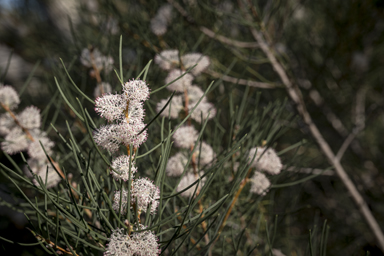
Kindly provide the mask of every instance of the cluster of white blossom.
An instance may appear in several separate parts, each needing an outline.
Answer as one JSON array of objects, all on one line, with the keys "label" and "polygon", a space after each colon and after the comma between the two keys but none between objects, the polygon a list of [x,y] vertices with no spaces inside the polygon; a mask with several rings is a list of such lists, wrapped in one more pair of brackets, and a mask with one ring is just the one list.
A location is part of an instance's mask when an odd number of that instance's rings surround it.
[{"label": "cluster of white blossom", "polygon": [[[150,91],[146,83],[141,80],[132,80],[122,85],[123,89],[122,93],[117,94],[104,93],[95,100],[95,111],[102,117],[108,120],[110,124],[101,127],[94,132],[94,139],[98,145],[112,152],[117,152],[121,144],[128,148],[128,152],[136,152],[136,149],[147,139],[147,131],[145,131],[143,102],[149,98]],[[150,207],[150,214],[155,214],[157,210],[159,202],[160,194],[159,188],[155,185],[147,178],[134,178],[137,171],[136,163],[134,154],[130,155],[121,155],[114,158],[111,165],[111,173],[114,179],[124,181],[122,191],[115,191],[112,209],[125,215],[130,208],[136,209],[139,215]],[[153,256],[159,254],[158,244],[157,239],[153,232],[149,231],[140,232],[140,230],[146,228],[139,223],[135,223],[139,228],[135,230],[133,225],[128,228],[134,230],[133,234],[128,235],[121,229],[114,229],[104,255],[112,256],[145,255]],[[130,191],[130,199],[128,196],[128,188]],[[127,186],[131,180],[131,187]],[[128,205],[128,198],[130,201],[130,205]]]},{"label": "cluster of white blossom", "polygon": [[172,5],[168,4],[163,4],[158,10],[155,16],[151,19],[150,24],[151,31],[156,35],[159,36],[163,35],[166,33],[168,25],[171,24],[172,18],[172,9],[173,9]]},{"label": "cluster of white blossom", "polygon": [[[4,140],[1,144],[1,149],[8,154],[14,154],[23,151],[27,151],[29,156],[28,163],[30,169],[37,175],[41,176],[42,180],[45,182],[48,167],[48,172],[47,187],[49,188],[57,185],[57,183],[61,181],[60,177],[52,167],[45,153],[49,156],[53,153],[52,150],[54,143],[48,138],[46,133],[40,130],[41,120],[40,110],[34,106],[29,106],[17,115],[12,111],[17,108],[20,101],[19,97],[16,91],[10,86],[0,84],[0,103],[2,107],[6,112],[0,115],[0,135],[4,136]],[[33,177],[27,167],[24,172],[30,177]],[[38,181],[34,180],[34,184],[38,185]],[[44,146],[45,152],[42,147],[41,144]]]},{"label": "cluster of white blossom", "polygon": [[112,71],[114,62],[113,58],[110,56],[105,56],[101,54],[99,50],[95,48],[90,50],[86,48],[82,50],[82,52],[80,58],[82,65],[88,68],[97,68],[98,70],[99,71],[104,70],[108,72]]},{"label": "cluster of white blossom", "polygon": [[111,124],[100,127],[94,134],[94,138],[97,144],[112,152],[118,151],[120,145],[122,144],[127,147],[131,146],[138,147],[147,139],[147,130],[142,131],[145,127],[143,122],[144,116],[143,102],[149,97],[149,89],[145,82],[141,80],[131,80],[123,85],[123,92],[120,94],[105,94],[95,100],[95,111],[102,117],[106,118]]},{"label": "cluster of white blossom", "polygon": [[[178,50],[165,50],[156,55],[154,59],[155,63],[164,70],[169,71],[168,75],[165,80],[166,84],[173,82],[173,83],[167,86],[167,89],[182,94],[178,95],[175,95],[161,114],[163,116],[169,116],[175,119],[179,116],[179,114],[183,109],[189,112],[195,107],[197,108],[191,113],[191,118],[199,123],[208,118],[211,119],[217,114],[213,104],[209,103],[203,92],[199,86],[193,84],[194,78],[207,68],[210,63],[209,58],[199,53],[192,53],[186,54],[180,57]],[[169,99],[164,99],[159,102],[156,108],[158,112],[163,108]],[[185,70],[194,67],[192,66],[197,65],[188,74]],[[201,102],[196,107],[196,105],[201,98]]]},{"label": "cluster of white blossom", "polygon": [[112,92],[112,88],[110,84],[106,82],[100,82],[102,83],[98,83],[94,90],[94,98],[97,98],[103,95],[103,94],[107,94]]},{"label": "cluster of white blossom", "polygon": [[[171,101],[160,115],[175,119],[179,117],[180,113],[184,110],[184,114],[189,114],[195,108],[191,114],[190,118],[201,124],[206,118],[211,119],[217,114],[213,104],[209,103],[203,92],[199,86],[193,84],[193,80],[203,71],[209,66],[210,62],[209,58],[199,53],[190,53],[180,56],[179,50],[165,50],[155,56],[154,62],[162,69],[169,72],[164,83],[169,84],[167,89],[179,93],[173,97]],[[198,131],[189,123],[179,128],[173,135],[174,145],[181,150],[170,158],[167,163],[166,172],[167,176],[179,176],[183,175],[177,188],[178,192],[182,191],[200,178],[204,174],[197,170],[201,166],[206,166],[212,163],[216,155],[211,146],[204,142],[198,142],[195,150],[194,147],[198,138]],[[158,104],[156,108],[159,113],[162,110],[170,98],[161,100]],[[188,197],[192,196],[196,186],[192,187],[180,194],[183,196]],[[191,161],[194,163],[188,163],[188,152],[194,149],[194,155]],[[199,184],[198,192],[204,183],[205,179],[202,179]],[[185,70],[192,68],[189,73]],[[192,168],[186,165],[192,165]]]},{"label": "cluster of white blossom", "polygon": [[151,231],[140,231],[146,228],[144,225],[139,224],[138,227],[136,226],[133,231],[133,234],[129,235],[125,233],[124,229],[115,229],[111,235],[110,240],[108,244],[106,252],[105,251],[104,256],[146,256],[159,255],[160,251],[158,247],[158,240],[155,234]]},{"label": "cluster of white blossom", "polygon": [[248,156],[249,162],[254,158],[253,162],[250,163],[250,166],[256,168],[254,175],[250,178],[251,186],[250,192],[261,195],[265,195],[268,191],[269,186],[270,187],[271,183],[263,172],[272,175],[276,175],[280,173],[283,167],[280,158],[272,148],[259,147],[255,147],[250,149]]}]

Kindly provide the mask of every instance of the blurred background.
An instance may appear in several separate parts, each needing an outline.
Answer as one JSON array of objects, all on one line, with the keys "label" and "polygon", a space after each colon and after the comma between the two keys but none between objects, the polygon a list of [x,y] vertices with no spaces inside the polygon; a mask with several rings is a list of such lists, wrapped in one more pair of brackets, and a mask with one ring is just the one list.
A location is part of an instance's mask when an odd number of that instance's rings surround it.
[{"label": "blurred background", "polygon": [[[295,154],[294,175],[286,170],[285,180],[292,181],[307,177],[311,173],[323,170],[330,165],[312,138],[304,122],[298,116],[294,121],[288,116],[297,114],[277,76],[266,58],[255,44],[247,24],[242,20],[237,1],[222,1],[176,0],[168,1],[29,0],[0,0],[0,74],[4,83],[14,86],[17,91],[23,90],[21,106],[35,105],[43,111],[56,91],[53,76],[64,77],[59,57],[68,65],[73,65],[72,71],[86,93],[92,96],[95,80],[87,77],[88,70],[81,66],[79,58],[83,49],[95,47],[105,54],[112,55],[117,68],[119,37],[123,35],[123,63],[125,68],[134,74],[142,69],[156,54],[165,49],[178,49],[182,52],[200,52],[212,58],[210,69],[204,76],[204,81],[211,81],[226,74],[227,78],[208,97],[219,100],[214,104],[229,104],[221,95],[229,92],[234,95],[238,105],[247,87],[237,79],[266,83],[266,89],[250,87],[251,92],[261,92],[261,106],[276,100],[285,104],[281,121],[289,124],[286,134],[277,139],[277,149],[283,149],[303,139],[308,142]],[[264,30],[268,36],[268,44],[283,63],[292,80],[300,86],[307,108],[318,127],[334,152],[338,151],[347,138],[352,139],[343,155],[341,163],[366,201],[381,227],[384,228],[384,141],[383,137],[384,123],[384,0],[351,0],[308,1],[300,0],[277,1],[271,0],[249,1],[257,11]],[[366,255],[367,251],[372,255],[383,255],[377,246],[373,235],[341,181],[332,170],[298,185],[274,190],[273,202],[265,202],[265,206],[271,214],[281,216],[279,226],[287,240],[283,251],[288,255],[297,255],[294,248],[307,246],[308,229],[321,228],[325,219],[330,227],[327,249],[327,255]],[[23,213],[12,211],[4,202],[12,204],[12,194],[4,184],[8,180],[0,177],[0,236],[22,243],[35,242],[34,237],[24,228],[28,223]],[[171,19],[166,26],[166,33],[157,36],[154,30],[153,20],[163,4],[171,4],[173,8]],[[22,247],[0,241],[2,247],[14,255],[45,255],[39,247]],[[158,67],[152,66],[148,78],[149,83],[157,87],[163,85],[164,75]],[[45,116],[45,129],[49,129],[50,120],[55,117],[58,124],[71,117],[63,111],[58,117],[48,111]],[[230,44],[211,35],[210,31],[247,44]],[[104,75],[106,80],[114,81],[117,89],[117,80],[112,73]],[[0,160],[4,165],[10,164],[0,151]],[[153,104],[163,98],[165,94],[152,97]],[[21,162],[21,157],[14,156],[14,161]],[[251,99],[248,107],[254,106]],[[285,156],[286,164],[290,156]]]}]

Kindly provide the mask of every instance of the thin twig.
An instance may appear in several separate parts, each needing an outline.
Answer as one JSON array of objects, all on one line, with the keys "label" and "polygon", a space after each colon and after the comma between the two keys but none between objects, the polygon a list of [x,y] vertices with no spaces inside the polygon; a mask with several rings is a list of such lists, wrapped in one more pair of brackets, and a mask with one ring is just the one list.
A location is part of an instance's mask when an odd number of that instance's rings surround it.
[{"label": "thin twig", "polygon": [[[241,183],[238,190],[235,195],[229,208],[227,211],[222,223],[221,224],[218,230],[217,236],[214,242],[215,244],[219,238],[222,231],[225,226],[227,220],[234,206],[237,201],[240,194],[244,187],[247,183],[249,179],[249,176],[252,171],[252,168],[250,168],[247,173],[245,178],[244,179]],[[213,249],[213,244],[212,247]]]},{"label": "thin twig", "polygon": [[229,82],[236,84],[244,85],[254,87],[256,88],[269,89],[277,88],[276,84],[270,83],[259,82],[255,81],[242,79],[238,78],[232,77],[225,75],[219,73],[211,70],[208,70],[203,72],[210,75],[213,77],[221,79],[224,81]]},{"label": "thin twig", "polygon": [[27,226],[27,229],[38,239],[36,240],[42,241],[42,240],[46,242],[47,244],[53,248],[58,250],[65,254],[78,256],[78,254],[72,254],[71,252],[64,249],[58,246],[53,242],[51,240],[47,239],[40,235],[34,232],[30,229]]},{"label": "thin twig", "polygon": [[[334,154],[328,143],[324,138],[315,124],[306,108],[301,92],[298,86],[292,83],[282,65],[278,61],[270,48],[267,44],[262,34],[253,27],[249,27],[252,34],[260,46],[261,49],[268,58],[274,70],[278,74],[286,89],[289,96],[296,105],[296,108],[306,124],[307,124],[312,135],[329,161],[334,167],[336,172],[344,184],[357,205],[358,208],[365,219],[376,238],[379,246],[384,253],[384,236],[377,221],[369,209],[367,204],[359,192]],[[242,5],[240,3],[240,7],[248,22],[254,22],[252,18]]]},{"label": "thin twig", "polygon": [[200,26],[200,31],[204,33],[206,35],[223,43],[229,45],[234,46],[238,48],[259,48],[259,46],[257,43],[253,42],[245,42],[234,40],[235,39],[224,37],[226,36],[219,35],[213,31],[203,26],[201,28]]}]

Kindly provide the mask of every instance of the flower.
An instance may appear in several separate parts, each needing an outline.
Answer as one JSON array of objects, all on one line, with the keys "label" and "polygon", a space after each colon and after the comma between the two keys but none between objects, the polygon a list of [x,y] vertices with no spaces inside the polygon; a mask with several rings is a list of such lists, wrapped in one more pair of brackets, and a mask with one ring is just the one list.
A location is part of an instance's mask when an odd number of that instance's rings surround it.
[{"label": "flower", "polygon": [[160,36],[166,33],[168,24],[170,24],[170,23],[172,19],[172,5],[168,4],[164,4],[166,5],[162,5],[158,10],[157,13],[154,18],[152,18],[150,24],[151,30],[155,35]]},{"label": "flower", "polygon": [[158,187],[151,181],[147,178],[141,178],[133,181],[131,193],[132,198],[132,202],[135,202],[137,199],[137,205],[138,211],[142,211],[146,212],[148,206],[151,205],[151,208],[150,213],[153,214],[157,211],[157,208],[159,203],[158,199],[160,198],[160,191]]},{"label": "flower", "polygon": [[119,229],[112,230],[112,233],[109,239],[109,242],[106,249],[108,249],[104,252],[104,256],[133,256],[134,252],[130,249],[130,237],[126,234],[125,233],[123,228]]},{"label": "flower", "polygon": [[[199,177],[197,177],[194,175],[192,170],[190,170],[189,173],[187,173],[182,177],[176,190],[179,192],[183,190],[199,179]],[[196,185],[193,186],[187,190],[181,193],[181,196],[187,197],[191,197],[193,195]],[[201,179],[199,185],[197,192],[198,193],[200,192],[201,188],[204,184],[205,182],[205,178]],[[201,171],[199,175],[202,176],[203,174]]]},{"label": "flower", "polygon": [[22,112],[17,115],[17,119],[22,126],[27,129],[29,129],[40,128],[41,122],[40,109],[34,106],[28,106],[30,107],[26,107]]},{"label": "flower", "polygon": [[41,142],[48,156],[52,154],[53,153],[52,148],[53,148],[55,144],[48,138],[46,133],[44,132],[39,131],[34,137],[34,141],[29,143],[28,148],[28,155],[32,158],[38,159],[40,160],[44,160],[46,159],[46,155],[40,143]]},{"label": "flower", "polygon": [[[129,177],[129,173],[130,157],[126,155],[121,155],[113,160],[112,164],[112,168],[118,172],[113,171],[112,169],[111,173],[112,175],[116,180],[121,179],[125,181],[128,181]],[[131,164],[131,181],[134,177],[134,173],[138,172],[137,171],[137,167],[136,167],[134,162],[132,161]],[[133,161],[134,156],[132,156]]]},{"label": "flower", "polygon": [[29,141],[26,135],[20,127],[14,127],[8,134],[5,138],[5,140],[1,143],[1,147],[3,151],[9,154],[14,154],[27,149],[29,144]]},{"label": "flower", "polygon": [[[202,123],[203,120],[208,118],[209,120],[215,117],[216,113],[216,110],[213,104],[208,102],[200,102],[195,109],[191,114],[191,118],[199,123]],[[189,106],[189,110],[192,111],[192,110],[195,106],[196,105],[190,104]]]},{"label": "flower", "polygon": [[81,63],[86,67],[91,68],[93,68],[93,64],[99,71],[104,68],[109,73],[112,69],[114,61],[112,57],[110,56],[103,56],[98,49],[94,49],[90,51],[90,50],[86,48],[82,50],[82,52],[80,58]]},{"label": "flower", "polygon": [[20,100],[18,94],[14,89],[13,87],[1,84],[0,85],[0,103],[4,105],[10,109],[15,109],[18,105],[20,102]]},{"label": "flower", "polygon": [[205,165],[209,164],[213,161],[216,156],[216,155],[211,146],[204,142],[200,142],[197,146],[194,152],[194,153],[196,156],[196,161],[200,163],[200,165]]},{"label": "flower", "polygon": [[108,94],[112,92],[112,88],[110,84],[106,82],[100,82],[102,83],[97,83],[99,84],[95,87],[94,94],[94,98],[97,98],[105,94]]},{"label": "flower", "polygon": [[117,132],[119,136],[119,141],[125,146],[133,145],[134,147],[138,147],[147,140],[147,130],[145,130],[140,134],[139,134],[145,127],[144,123],[139,122],[137,123],[132,124],[134,125],[129,125],[126,123],[120,124],[117,128]]},{"label": "flower", "polygon": [[[46,188],[50,188],[55,187],[61,180],[61,178],[53,168],[51,164],[47,159],[43,160],[41,160],[33,158],[28,158],[27,163],[32,172],[37,175],[40,176],[44,184],[45,184],[47,178]],[[32,178],[32,175],[27,166],[24,167],[24,172],[26,176]],[[34,179],[33,182],[36,186],[40,186],[37,180]],[[46,176],[47,172],[48,169],[48,177]]]},{"label": "flower", "polygon": [[[187,90],[189,102],[190,105],[194,105],[203,97],[204,93],[200,88],[201,87],[195,86],[197,85],[193,85],[189,87],[188,88]],[[206,102],[207,100],[205,96],[204,97],[201,102],[202,103]]]},{"label": "flower", "polygon": [[120,124],[104,125],[94,132],[93,136],[96,143],[107,150],[113,152],[118,151],[119,145],[123,144],[125,146],[133,145],[135,147],[139,147],[142,143],[146,141],[147,137],[147,130],[143,131],[139,136],[138,133],[144,129],[145,125],[143,123],[139,123],[132,125],[128,125],[129,124],[125,123]]},{"label": "flower", "polygon": [[274,150],[271,148],[266,149],[265,147],[254,147],[249,151],[249,155],[248,157],[250,161],[256,153],[256,156],[254,160],[251,164],[251,166],[263,171],[264,171],[272,175],[275,175],[280,173],[283,167],[280,159]]},{"label": "flower", "polygon": [[119,146],[121,143],[119,133],[118,131],[119,125],[114,124],[112,125],[108,125],[102,126],[97,130],[94,132],[93,137],[96,143],[100,146],[112,152],[114,152],[118,150]]},{"label": "flower", "polygon": [[173,156],[169,158],[167,163],[166,170],[166,174],[169,176],[179,176],[183,173],[185,165],[187,164],[188,160],[188,158],[182,152],[178,152]]},{"label": "flower", "polygon": [[[112,207],[115,212],[119,213],[119,208],[121,214],[126,214],[127,212],[128,193],[124,188],[123,188],[122,192],[120,191],[116,191],[114,195],[114,199]],[[121,207],[120,204],[120,197],[122,194],[121,203]]]},{"label": "flower", "polygon": [[208,57],[203,55],[199,53],[188,53],[190,54],[186,54],[181,57],[181,60],[185,68],[187,69],[197,64],[190,72],[195,76],[199,74],[203,71],[210,65],[210,61]]},{"label": "flower", "polygon": [[165,50],[161,52],[159,53],[161,54],[156,54],[155,59],[154,57],[154,62],[160,66],[163,70],[171,70],[171,69],[179,66],[179,51],[177,50]]},{"label": "flower", "polygon": [[167,22],[163,19],[160,18],[156,16],[155,17],[151,19],[150,26],[151,30],[155,35],[160,36],[165,34],[167,30]]},{"label": "flower", "polygon": [[173,137],[175,141],[175,145],[176,147],[190,149],[195,143],[198,137],[198,133],[193,126],[183,126],[178,129],[177,129],[173,135]]},{"label": "flower", "polygon": [[251,184],[251,187],[250,192],[264,196],[268,192],[268,188],[269,188],[271,184],[267,177],[262,173],[256,171],[253,177],[249,180]]},{"label": "flower", "polygon": [[134,227],[134,231],[130,238],[125,232],[124,229],[118,229],[112,230],[112,233],[108,243],[106,253],[105,251],[104,256],[155,256],[160,254],[159,246],[157,238],[153,232],[148,230],[142,232],[141,230],[146,228],[144,225],[140,224],[138,226]]},{"label": "flower", "polygon": [[193,76],[192,75],[188,73],[176,81],[173,80],[175,80],[184,74],[185,72],[178,69],[175,69],[171,70],[165,80],[166,85],[167,84],[173,81],[174,81],[173,83],[167,86],[167,89],[173,91],[182,92],[190,86],[192,85]]},{"label": "flower", "polygon": [[133,229],[138,232],[134,232],[131,238],[131,242],[130,244],[133,251],[135,251],[134,255],[137,256],[154,256],[158,255],[162,252],[159,248],[158,239],[154,233],[155,232],[147,230],[145,231],[140,231],[140,230],[148,228],[147,227],[141,224],[139,224],[139,231],[138,228]]},{"label": "flower", "polygon": [[139,79],[136,80],[134,79],[125,83],[123,86],[124,97],[126,100],[133,101],[144,101],[148,99],[150,91],[149,88],[145,82]]},{"label": "flower", "polygon": [[[178,117],[179,113],[183,108],[182,102],[183,100],[182,96],[174,96],[171,101],[160,115],[163,116],[168,116],[169,114],[169,117],[175,119]],[[164,99],[157,103],[156,108],[157,112],[160,112],[167,102],[168,102],[169,98],[168,99]],[[169,111],[169,108],[171,108],[171,111]]]},{"label": "flower", "polygon": [[13,119],[9,113],[7,112],[1,115],[0,116],[0,135],[4,136],[8,134],[15,126],[16,125]]},{"label": "flower", "polygon": [[120,120],[124,118],[124,110],[125,112],[127,102],[124,99],[120,94],[107,94],[97,98],[95,101],[95,110],[100,116],[105,118],[109,121],[118,120]]}]

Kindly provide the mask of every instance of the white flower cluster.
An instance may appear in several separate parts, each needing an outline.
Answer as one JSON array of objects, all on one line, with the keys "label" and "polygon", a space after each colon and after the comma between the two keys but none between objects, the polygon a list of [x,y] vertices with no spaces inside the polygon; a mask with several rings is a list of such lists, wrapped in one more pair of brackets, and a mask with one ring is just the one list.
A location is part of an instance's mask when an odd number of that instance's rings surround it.
[{"label": "white flower cluster", "polygon": [[251,187],[250,192],[264,196],[268,192],[268,188],[269,188],[271,184],[267,177],[263,173],[256,171],[253,176],[250,180],[251,184]]},{"label": "white flower cluster", "polygon": [[97,98],[103,95],[104,94],[108,94],[112,92],[112,88],[110,84],[106,82],[101,82],[95,87],[94,92],[94,98]]},{"label": "white flower cluster", "polygon": [[271,175],[276,175],[280,173],[283,167],[280,159],[276,153],[272,148],[258,147],[254,147],[249,151],[248,158],[250,162],[255,155],[254,161],[250,163],[252,167],[256,168],[253,178],[250,178],[251,186],[250,192],[264,196],[268,192],[268,188],[272,185],[266,176],[262,171],[263,171]]},{"label": "white flower cluster", "polygon": [[144,211],[142,212],[146,212],[148,206],[151,205],[151,209],[149,213],[154,214],[157,210],[159,202],[158,200],[160,197],[160,191],[158,187],[151,181],[147,178],[139,178],[141,179],[134,180],[132,187],[131,194],[132,198],[132,202],[135,202],[137,199],[137,203],[136,208],[137,206],[139,212]]},{"label": "white flower cluster", "polygon": [[171,23],[172,19],[172,10],[173,8],[171,4],[163,4],[158,10],[155,16],[151,19],[150,24],[151,31],[156,35],[159,36],[163,35],[166,33],[168,25]]},{"label": "white flower cluster", "polygon": [[210,65],[210,61],[208,57],[199,53],[189,53],[179,57],[179,50],[165,50],[156,55],[154,60],[156,64],[157,64],[164,70],[169,71],[175,68],[182,66],[186,69],[190,68],[197,64],[197,66],[192,69],[190,73],[196,76],[202,72]]},{"label": "white flower cluster", "polygon": [[[94,138],[97,144],[112,152],[117,151],[122,143],[126,148],[134,147],[133,151],[143,143],[147,137],[147,131],[143,130],[145,126],[143,122],[145,112],[143,108],[143,102],[149,98],[149,89],[146,83],[140,80],[131,80],[123,85],[123,90],[121,94],[111,94],[105,93],[95,100],[95,111],[102,117],[106,118],[111,124],[100,127],[94,134]],[[111,173],[114,179],[124,181],[122,191],[115,191],[112,208],[115,211],[125,215],[130,208],[135,207],[139,215],[150,207],[150,214],[155,214],[157,210],[159,202],[160,194],[159,188],[151,181],[147,178],[143,178],[135,179],[135,174],[137,170],[135,159],[135,154],[131,155],[121,155],[114,158],[111,165]],[[147,228],[136,222],[140,230],[136,229],[132,225],[133,234],[129,235],[124,233],[123,229],[114,229],[104,255],[110,256],[145,255],[158,255],[160,251],[156,236],[152,231],[139,231]],[[128,188],[129,181],[131,181],[131,186]],[[131,202],[128,206],[128,198]],[[130,198],[127,197],[130,191]]]},{"label": "white flower cluster", "polygon": [[250,150],[249,155],[249,160],[253,160],[252,159],[256,152],[256,155],[254,159],[254,160],[251,164],[251,166],[256,168],[256,169],[260,171],[264,171],[272,175],[276,175],[280,173],[283,167],[280,159],[276,153],[272,148],[259,147],[255,147]]},{"label": "white flower cluster", "polygon": [[[185,109],[185,114],[189,113],[195,108],[189,117],[197,122],[201,123],[208,118],[211,119],[216,115],[216,110],[213,105],[208,101],[200,87],[192,84],[195,77],[203,71],[209,66],[210,62],[209,58],[199,53],[190,53],[180,56],[179,50],[165,50],[155,56],[154,62],[164,70],[169,71],[168,75],[165,80],[166,84],[172,83],[166,89],[177,92],[181,94],[174,96],[165,109],[164,106],[170,99],[162,100],[157,104],[157,111],[159,112],[164,108],[161,115],[175,119],[179,117],[181,111]],[[192,196],[196,186],[192,186],[189,190],[183,191],[202,176],[203,172],[196,170],[202,166],[207,166],[212,163],[216,155],[211,147],[205,142],[199,142],[195,150],[194,147],[198,138],[198,132],[194,127],[190,125],[183,126],[176,130],[173,136],[175,146],[180,148],[180,152],[169,158],[166,169],[167,176],[179,176],[183,175],[177,188],[178,193],[182,191],[181,195],[187,197]],[[194,149],[194,152],[191,161],[192,168],[188,167],[188,152]],[[202,179],[199,184],[198,193],[204,184],[205,179]],[[195,66],[188,74],[184,71]]]},{"label": "white flower cluster", "polygon": [[[14,114],[11,110],[15,110],[20,102],[18,94],[11,86],[5,86],[0,84],[0,104],[7,112],[0,115],[0,135],[5,137],[3,142],[1,144],[1,149],[8,154],[14,154],[23,151],[27,151],[30,158],[27,161],[32,172],[42,177],[43,181],[45,182],[47,167],[48,165],[48,173],[47,188],[55,186],[61,179],[49,162],[41,145],[42,144],[47,154],[51,156],[54,144],[47,136],[45,132],[40,130],[41,122],[40,110],[34,106],[30,106],[26,108],[18,114]],[[32,176],[27,168],[25,171],[28,176]],[[36,185],[38,184],[35,180]]]},{"label": "white flower cluster", "polygon": [[110,56],[105,56],[101,54],[99,50],[95,48],[95,49],[90,50],[86,48],[82,50],[82,52],[80,58],[82,65],[88,68],[94,68],[94,65],[98,70],[99,71],[104,70],[108,72],[112,71],[114,62],[113,58]]},{"label": "white flower cluster", "polygon": [[124,229],[117,229],[113,230],[104,256],[150,256],[159,255],[161,251],[160,251],[157,238],[155,234],[151,231],[140,231],[146,228],[144,225],[139,224],[139,228],[136,227],[133,234],[130,236],[125,233]]},{"label": "white flower cluster", "polygon": [[[176,50],[165,50],[155,56],[154,61],[164,70],[169,71],[168,75],[165,79],[166,84],[174,82],[166,87],[171,91],[175,91],[183,94],[179,95],[175,95],[161,114],[161,116],[169,116],[171,118],[176,119],[179,115],[179,114],[183,109],[189,112],[194,108],[195,108],[191,115],[192,119],[199,123],[208,118],[211,119],[217,114],[213,104],[209,103],[200,87],[192,84],[194,78],[207,68],[210,63],[209,58],[199,53],[190,53],[179,57],[179,52]],[[158,112],[163,108],[169,99],[159,101],[156,108]],[[192,67],[197,64],[188,74],[177,68],[182,66],[184,70]],[[196,107],[196,105],[201,98],[201,102]],[[187,99],[188,101],[187,108],[185,107]]]},{"label": "white flower cluster", "polygon": [[101,127],[94,133],[94,138],[97,144],[112,152],[116,152],[121,144],[127,147],[131,145],[138,147],[147,139],[147,131],[142,131],[145,126],[143,122],[144,116],[143,101],[149,98],[149,89],[145,82],[140,80],[131,80],[123,85],[123,90],[122,94],[105,94],[95,100],[95,110],[100,116],[105,118],[109,121],[115,123]]}]

